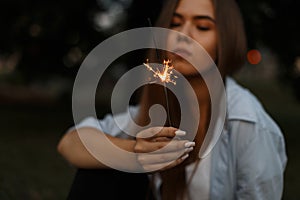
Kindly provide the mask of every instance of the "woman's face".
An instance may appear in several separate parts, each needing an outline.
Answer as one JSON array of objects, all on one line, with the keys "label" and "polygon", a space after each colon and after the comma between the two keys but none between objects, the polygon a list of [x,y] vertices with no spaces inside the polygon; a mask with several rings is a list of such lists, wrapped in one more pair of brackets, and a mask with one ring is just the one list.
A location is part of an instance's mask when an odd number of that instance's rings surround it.
[{"label": "woman's face", "polygon": [[197,62],[201,62],[199,54],[199,50],[197,55],[196,47],[195,43],[191,41],[191,38],[200,44],[206,51],[214,61],[216,61],[217,55],[217,36],[215,18],[214,8],[211,0],[181,0],[178,5],[174,13],[170,27],[173,30],[179,31],[185,35],[174,33],[170,34],[168,38],[167,47],[168,49],[176,52],[176,54],[172,54],[168,55],[171,59],[176,70],[185,75],[190,75],[195,73],[196,69],[189,65],[187,61],[182,57],[188,58],[192,60]]}]

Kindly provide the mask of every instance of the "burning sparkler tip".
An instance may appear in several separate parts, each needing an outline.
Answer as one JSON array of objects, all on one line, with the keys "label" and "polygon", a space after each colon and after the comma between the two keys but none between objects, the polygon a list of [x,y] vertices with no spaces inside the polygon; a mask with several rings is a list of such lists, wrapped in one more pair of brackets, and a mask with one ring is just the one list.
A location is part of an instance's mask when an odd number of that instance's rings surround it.
[{"label": "burning sparkler tip", "polygon": [[158,69],[156,69],[156,71],[150,66],[149,61],[147,58],[147,63],[144,63],[148,70],[153,72],[153,77],[158,78],[160,78],[161,81],[165,83],[171,83],[175,85],[176,85],[176,82],[171,78],[178,78],[177,76],[173,75],[173,71],[171,71],[175,68],[171,65],[171,60],[164,60],[163,63],[163,68],[162,72]]}]

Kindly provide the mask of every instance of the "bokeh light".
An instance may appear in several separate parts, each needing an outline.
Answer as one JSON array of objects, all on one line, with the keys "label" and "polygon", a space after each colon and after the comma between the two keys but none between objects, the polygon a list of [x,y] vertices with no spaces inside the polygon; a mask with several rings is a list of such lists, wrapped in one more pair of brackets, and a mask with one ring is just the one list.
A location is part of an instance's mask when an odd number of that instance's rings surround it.
[{"label": "bokeh light", "polygon": [[247,59],[250,64],[255,65],[259,64],[262,60],[262,56],[259,50],[255,49],[251,49],[253,50],[249,50],[247,54]]}]

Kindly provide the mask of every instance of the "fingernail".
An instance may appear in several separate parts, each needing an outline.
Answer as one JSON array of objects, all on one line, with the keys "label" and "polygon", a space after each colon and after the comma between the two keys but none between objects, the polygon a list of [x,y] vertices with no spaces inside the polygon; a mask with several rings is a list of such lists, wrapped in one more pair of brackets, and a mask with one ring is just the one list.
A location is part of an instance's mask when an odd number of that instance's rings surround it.
[{"label": "fingernail", "polygon": [[175,130],[175,134],[178,136],[185,136],[186,134],[186,132],[181,130],[177,130],[176,132]]},{"label": "fingernail", "polygon": [[188,142],[183,145],[187,148],[195,146],[195,142]]},{"label": "fingernail", "polygon": [[189,154],[187,154],[182,157],[180,158],[183,160],[184,160],[189,157]]},{"label": "fingernail", "polygon": [[188,147],[190,148],[187,148],[183,151],[186,153],[191,151],[195,148],[191,147]]}]

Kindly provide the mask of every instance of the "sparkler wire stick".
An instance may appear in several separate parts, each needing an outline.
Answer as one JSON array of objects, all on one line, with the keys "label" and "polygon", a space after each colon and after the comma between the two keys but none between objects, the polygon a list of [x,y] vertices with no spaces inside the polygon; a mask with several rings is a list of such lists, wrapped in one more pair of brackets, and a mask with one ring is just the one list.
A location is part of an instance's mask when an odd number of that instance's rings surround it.
[{"label": "sparkler wire stick", "polygon": [[[168,93],[166,85],[166,82],[163,82],[164,86],[164,92],[166,101],[167,111],[167,115],[169,126],[172,126],[170,115],[169,101],[168,97]],[[148,22],[151,30],[153,40],[156,52],[157,59],[160,61],[160,57],[158,51],[156,42],[153,31],[152,30],[152,24],[150,18],[148,18]]]}]

